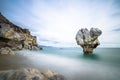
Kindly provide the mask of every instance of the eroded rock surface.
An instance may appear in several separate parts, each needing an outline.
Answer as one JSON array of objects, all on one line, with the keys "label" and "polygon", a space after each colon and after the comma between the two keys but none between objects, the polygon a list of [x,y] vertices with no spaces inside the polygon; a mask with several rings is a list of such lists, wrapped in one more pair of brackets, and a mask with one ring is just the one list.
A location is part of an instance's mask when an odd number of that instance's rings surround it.
[{"label": "eroded rock surface", "polygon": [[8,20],[0,13],[0,48],[7,47],[11,48],[13,50],[20,50],[25,49],[34,50],[38,49],[37,39],[36,36],[31,35],[29,30],[27,29],[23,29],[20,27],[12,23]]},{"label": "eroded rock surface", "polygon": [[7,55],[5,54],[11,55],[15,55],[15,52],[10,49],[9,47],[4,47],[6,48],[1,48],[0,51],[0,55]]},{"label": "eroded rock surface", "polygon": [[97,28],[91,28],[90,31],[86,28],[83,28],[79,30],[76,35],[76,40],[77,44],[81,46],[83,48],[83,52],[86,54],[88,54],[92,53],[94,48],[95,48],[100,44],[98,39],[98,35],[99,37],[102,33],[102,31]]},{"label": "eroded rock surface", "polygon": [[23,68],[25,69],[12,70],[0,71],[0,80],[65,80],[65,79],[62,75],[56,74],[53,72],[49,70],[45,72],[40,72],[39,70],[30,68]]}]

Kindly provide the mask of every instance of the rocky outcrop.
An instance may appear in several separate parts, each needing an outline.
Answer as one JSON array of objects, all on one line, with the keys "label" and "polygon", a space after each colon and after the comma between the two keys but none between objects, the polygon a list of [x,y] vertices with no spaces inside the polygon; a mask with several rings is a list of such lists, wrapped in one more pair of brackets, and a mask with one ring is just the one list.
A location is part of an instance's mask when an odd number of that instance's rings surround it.
[{"label": "rocky outcrop", "polygon": [[7,47],[11,48],[13,50],[20,50],[25,49],[34,50],[38,49],[38,46],[36,36],[33,36],[31,35],[29,30],[27,29],[23,29],[20,27],[12,23],[8,20],[0,13],[0,48]]},{"label": "rocky outcrop", "polygon": [[5,55],[6,54],[11,55],[15,55],[14,51],[13,51],[8,47],[4,47],[6,48],[1,48],[0,51],[0,55]]},{"label": "rocky outcrop", "polygon": [[95,48],[100,44],[98,39],[98,35],[99,37],[102,33],[102,31],[97,28],[91,28],[89,32],[87,28],[83,28],[85,29],[81,29],[77,32],[76,36],[76,40],[77,44],[81,46],[83,48],[83,52],[86,54],[88,54],[92,53],[94,48]]},{"label": "rocky outcrop", "polygon": [[30,68],[26,68],[22,69],[14,70],[0,71],[0,80],[65,80],[65,79],[62,75],[56,74],[53,72],[49,70],[45,72],[40,72],[39,70]]}]

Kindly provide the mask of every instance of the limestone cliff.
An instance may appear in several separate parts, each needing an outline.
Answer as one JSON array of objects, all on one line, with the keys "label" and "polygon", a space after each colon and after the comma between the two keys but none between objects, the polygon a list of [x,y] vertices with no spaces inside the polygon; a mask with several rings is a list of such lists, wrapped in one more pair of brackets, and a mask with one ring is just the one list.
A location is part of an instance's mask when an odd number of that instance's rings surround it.
[{"label": "limestone cliff", "polygon": [[91,28],[89,32],[87,28],[84,29],[80,29],[77,33],[76,36],[76,40],[77,44],[81,46],[83,48],[83,52],[86,54],[88,54],[92,53],[94,48],[95,48],[100,44],[98,39],[98,35],[99,37],[102,33],[102,31],[97,28]]},{"label": "limestone cliff", "polygon": [[13,50],[17,50],[28,49],[33,50],[38,49],[38,46],[36,36],[33,36],[31,35],[29,30],[27,29],[23,29],[20,27],[14,24],[8,20],[0,13],[0,48],[7,47],[11,48]]}]

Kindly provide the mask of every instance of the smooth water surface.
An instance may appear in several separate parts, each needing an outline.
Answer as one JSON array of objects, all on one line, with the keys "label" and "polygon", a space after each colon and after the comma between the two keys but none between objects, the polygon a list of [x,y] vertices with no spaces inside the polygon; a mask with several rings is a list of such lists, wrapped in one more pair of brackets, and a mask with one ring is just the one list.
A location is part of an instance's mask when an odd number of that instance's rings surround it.
[{"label": "smooth water surface", "polygon": [[19,51],[18,53],[22,55],[23,56],[18,55],[14,56],[0,56],[0,68],[1,70],[8,69],[14,69],[18,68],[27,67],[37,68],[44,71],[44,70],[49,69],[50,69],[65,76],[67,80],[120,80],[120,49],[118,48],[99,48],[95,50],[93,54],[88,56],[89,55],[83,55],[82,50],[81,48],[58,48],[49,47],[45,48],[41,51]]}]

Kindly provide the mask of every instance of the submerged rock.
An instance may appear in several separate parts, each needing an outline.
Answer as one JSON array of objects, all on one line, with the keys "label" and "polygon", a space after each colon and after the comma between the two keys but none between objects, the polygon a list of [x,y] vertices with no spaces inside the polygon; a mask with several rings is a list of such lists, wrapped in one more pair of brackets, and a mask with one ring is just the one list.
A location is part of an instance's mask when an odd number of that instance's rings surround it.
[{"label": "submerged rock", "polygon": [[27,29],[23,29],[20,27],[12,23],[8,20],[0,13],[0,48],[7,47],[11,48],[13,50],[19,50],[26,49],[33,50],[40,49],[38,47],[37,40],[36,36],[31,35],[29,30]]},{"label": "submerged rock", "polygon": [[0,80],[64,80],[66,79],[62,76],[58,74],[54,74],[54,72],[50,71],[50,70],[45,72],[45,74],[43,71],[43,73],[36,69],[29,68],[26,68],[22,69],[14,70],[0,71]]},{"label": "submerged rock", "polygon": [[86,28],[82,29],[81,29],[77,32],[76,36],[76,40],[77,44],[81,46],[83,48],[83,52],[86,54],[92,53],[94,48],[95,48],[100,44],[98,39],[98,35],[99,37],[102,33],[102,31],[97,28],[91,28],[90,31]]}]

